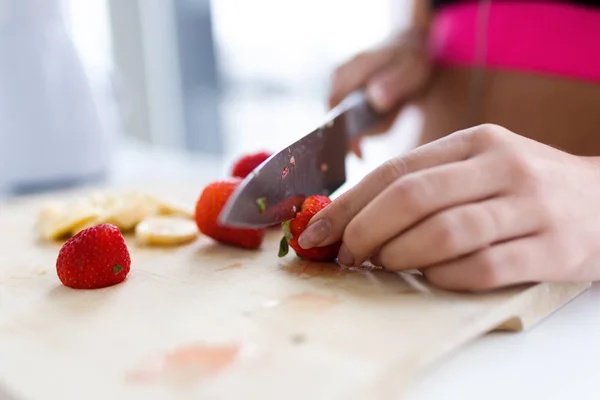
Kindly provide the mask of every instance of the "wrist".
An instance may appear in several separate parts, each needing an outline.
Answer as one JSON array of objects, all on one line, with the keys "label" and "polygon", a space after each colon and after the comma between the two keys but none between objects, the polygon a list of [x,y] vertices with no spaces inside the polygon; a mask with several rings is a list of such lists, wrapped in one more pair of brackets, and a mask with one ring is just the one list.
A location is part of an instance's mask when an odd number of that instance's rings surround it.
[{"label": "wrist", "polygon": [[394,33],[383,43],[384,47],[391,46],[400,49],[410,49],[422,52],[427,52],[429,35],[429,30],[416,27],[411,27],[409,28],[405,28]]},{"label": "wrist", "polygon": [[419,31],[428,31],[432,20],[433,14],[433,9],[430,1],[426,0],[414,0],[412,3],[412,7],[410,20],[409,24],[410,28]]}]

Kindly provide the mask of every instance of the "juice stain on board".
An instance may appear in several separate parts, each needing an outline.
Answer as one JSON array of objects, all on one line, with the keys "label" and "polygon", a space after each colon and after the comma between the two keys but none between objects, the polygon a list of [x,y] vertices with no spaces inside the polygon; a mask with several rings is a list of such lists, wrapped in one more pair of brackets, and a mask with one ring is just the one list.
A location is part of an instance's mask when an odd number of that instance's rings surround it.
[{"label": "juice stain on board", "polygon": [[219,374],[234,363],[240,354],[240,346],[236,344],[222,344],[218,345],[198,344],[193,344],[180,347],[157,358],[143,363],[137,368],[126,374],[126,380],[132,383],[150,383],[161,381],[178,385],[184,385],[193,383],[201,379]]}]

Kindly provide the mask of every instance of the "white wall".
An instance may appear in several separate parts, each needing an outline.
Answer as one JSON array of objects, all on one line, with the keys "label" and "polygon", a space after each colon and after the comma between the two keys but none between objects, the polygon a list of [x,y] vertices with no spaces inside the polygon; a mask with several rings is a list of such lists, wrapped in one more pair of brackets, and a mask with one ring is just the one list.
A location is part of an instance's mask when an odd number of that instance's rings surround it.
[{"label": "white wall", "polygon": [[307,0],[300,2],[273,0],[212,0],[215,23],[215,34],[219,43],[220,61],[228,78],[237,82],[257,79],[274,81],[296,93],[311,91],[323,92],[330,72],[333,67],[357,51],[375,44],[389,33],[397,19],[393,14],[393,3],[406,0]]},{"label": "white wall", "polygon": [[[228,150],[237,152],[245,149],[288,142],[323,115],[330,74],[334,67],[355,53],[380,41],[398,25],[406,22],[409,0],[308,0],[301,2],[273,0],[212,0],[212,10],[219,65],[224,76],[227,90],[224,105],[224,112]],[[93,68],[103,69],[106,63],[103,54],[113,52],[115,65],[119,71],[120,97],[126,133],[162,146],[180,146],[183,136],[181,93],[177,88],[180,81],[173,13],[170,0],[67,0],[71,5],[76,41]],[[112,22],[112,33],[108,27],[106,21]]]}]

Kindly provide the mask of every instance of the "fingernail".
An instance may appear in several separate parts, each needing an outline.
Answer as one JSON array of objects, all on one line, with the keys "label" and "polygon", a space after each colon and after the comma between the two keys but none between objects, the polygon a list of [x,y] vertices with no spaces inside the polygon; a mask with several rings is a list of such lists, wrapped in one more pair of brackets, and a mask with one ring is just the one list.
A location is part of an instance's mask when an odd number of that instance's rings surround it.
[{"label": "fingernail", "polygon": [[339,251],[338,258],[338,262],[343,265],[346,266],[354,266],[354,257],[350,253],[344,244],[343,243]]},{"label": "fingernail", "polygon": [[385,109],[387,102],[387,92],[384,86],[380,84],[373,84],[367,87],[367,95],[370,99],[374,107],[378,109]]},{"label": "fingernail", "polygon": [[324,241],[329,236],[330,232],[330,225],[328,221],[324,219],[322,219],[312,224],[302,233],[298,239],[298,243],[302,249],[309,249],[318,245]]}]

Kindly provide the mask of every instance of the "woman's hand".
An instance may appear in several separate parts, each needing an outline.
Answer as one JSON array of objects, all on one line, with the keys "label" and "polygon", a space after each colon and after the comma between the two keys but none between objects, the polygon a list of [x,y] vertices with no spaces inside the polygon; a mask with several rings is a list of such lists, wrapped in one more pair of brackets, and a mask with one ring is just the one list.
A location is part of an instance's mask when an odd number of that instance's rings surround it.
[{"label": "woman's hand", "polygon": [[302,247],[322,246],[343,238],[339,259],[342,264],[357,265],[368,259],[390,270],[420,269],[432,283],[444,288],[462,290],[483,290],[521,283],[541,281],[583,281],[600,279],[600,161],[595,158],[577,157],[528,139],[495,125],[484,125],[452,134],[385,163],[315,216],[300,239]]},{"label": "woman's hand", "polygon": [[[334,107],[353,91],[360,89],[365,89],[372,106],[380,112],[389,112],[389,116],[385,121],[367,134],[377,134],[387,131],[396,118],[403,105],[414,95],[425,86],[429,79],[432,67],[425,44],[425,35],[417,32],[409,31],[394,37],[380,46],[358,54],[353,59],[338,67],[333,75],[329,100],[329,106]],[[352,145],[352,150],[361,157],[360,144],[357,140]]]}]

